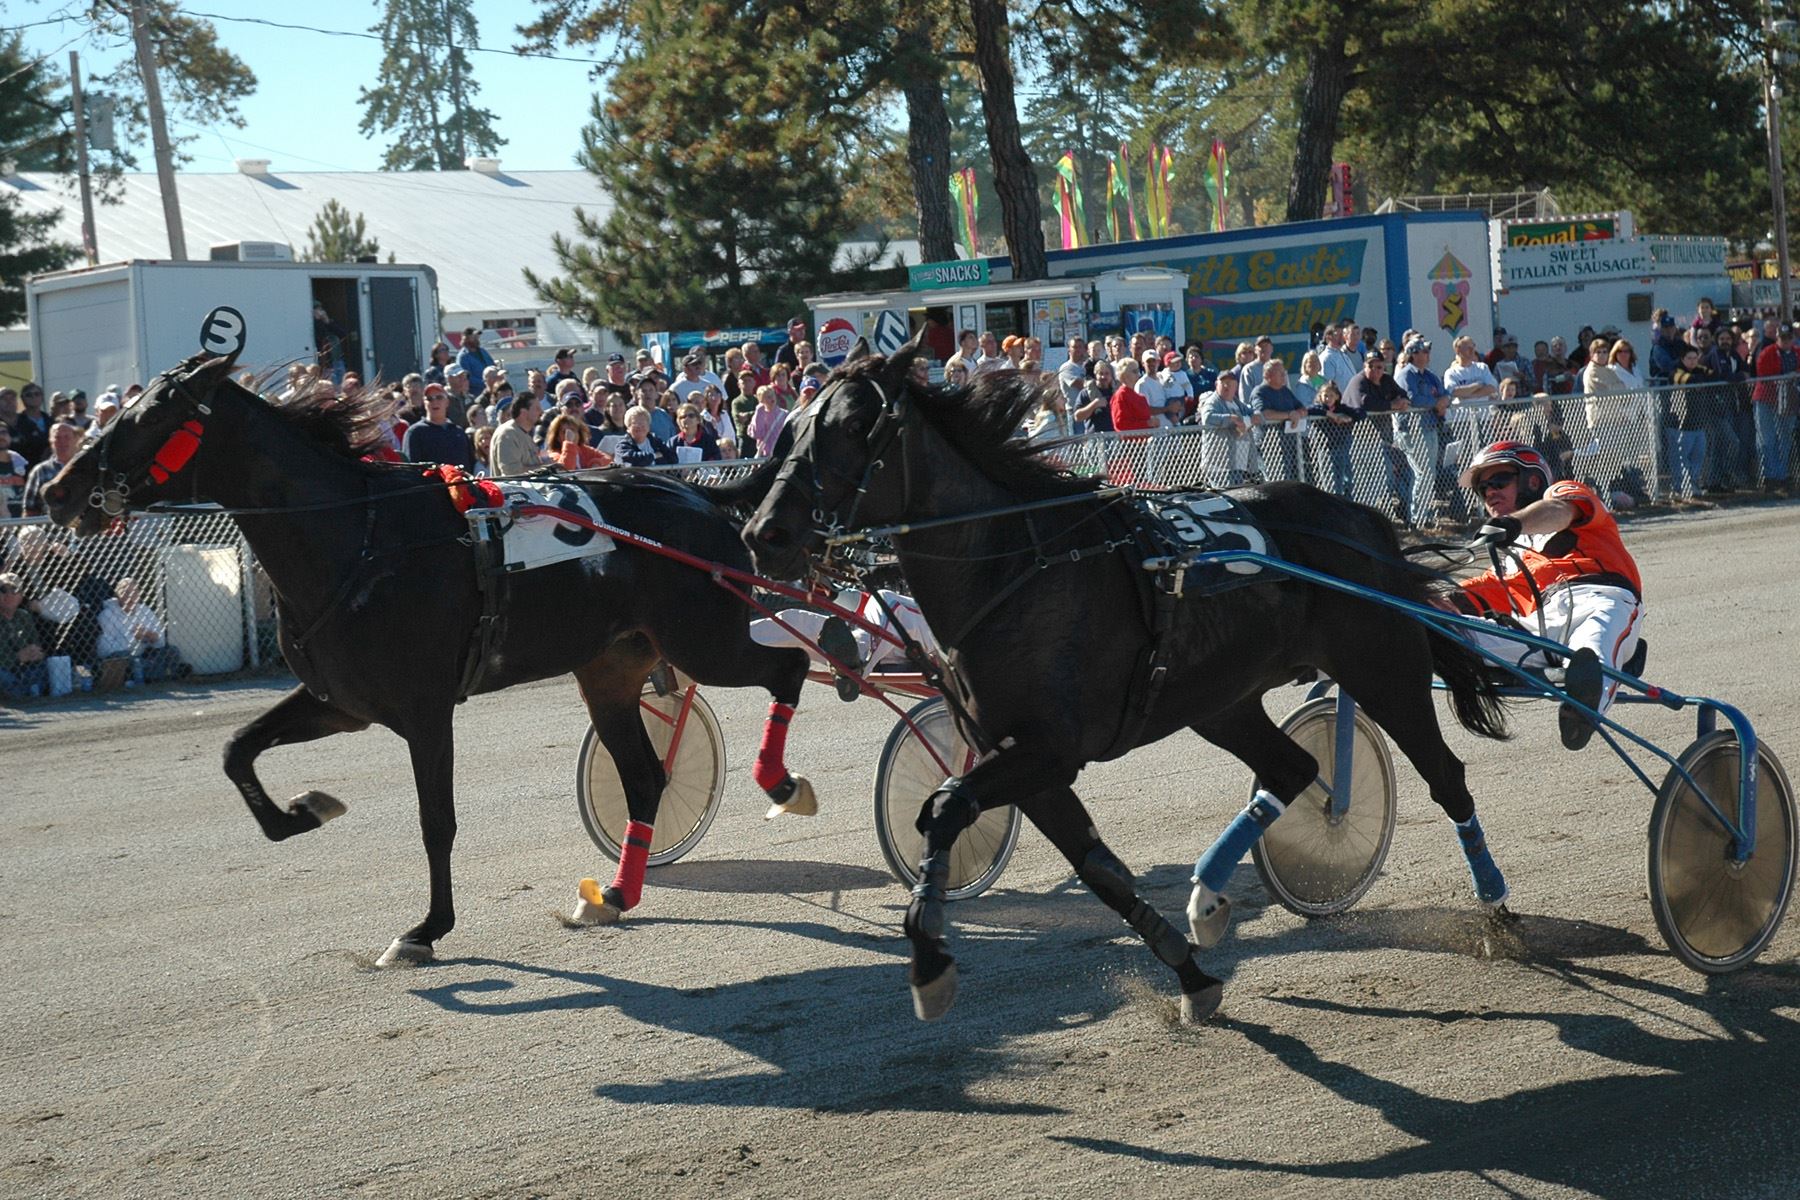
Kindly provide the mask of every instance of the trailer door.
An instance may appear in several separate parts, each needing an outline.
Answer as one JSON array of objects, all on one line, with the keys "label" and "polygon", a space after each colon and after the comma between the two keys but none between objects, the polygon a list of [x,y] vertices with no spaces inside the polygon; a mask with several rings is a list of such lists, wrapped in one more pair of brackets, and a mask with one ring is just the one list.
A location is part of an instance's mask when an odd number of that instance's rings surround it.
[{"label": "trailer door", "polygon": [[374,276],[368,280],[370,292],[370,329],[375,372],[383,380],[398,381],[408,374],[422,370],[419,351],[420,337],[415,279],[396,276]]}]

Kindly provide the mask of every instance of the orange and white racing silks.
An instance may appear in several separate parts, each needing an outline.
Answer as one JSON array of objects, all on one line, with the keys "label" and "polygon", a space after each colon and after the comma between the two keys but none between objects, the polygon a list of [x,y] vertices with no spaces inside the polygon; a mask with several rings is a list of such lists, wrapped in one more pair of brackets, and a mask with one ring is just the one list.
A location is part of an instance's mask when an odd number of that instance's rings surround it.
[{"label": "orange and white racing silks", "polygon": [[[1637,566],[1624,545],[1615,519],[1591,488],[1576,481],[1554,483],[1544,495],[1568,503],[1576,512],[1569,528],[1553,534],[1520,536],[1513,549],[1521,562],[1506,562],[1504,576],[1490,571],[1463,584],[1464,594],[1484,615],[1536,617],[1519,623],[1521,628],[1575,648],[1590,647],[1606,665],[1616,669],[1636,652],[1643,623],[1642,585]],[[1506,639],[1477,634],[1471,640],[1497,656],[1524,666],[1545,665],[1539,652]],[[1618,685],[1609,679],[1598,708],[1602,713],[1609,707]]]}]

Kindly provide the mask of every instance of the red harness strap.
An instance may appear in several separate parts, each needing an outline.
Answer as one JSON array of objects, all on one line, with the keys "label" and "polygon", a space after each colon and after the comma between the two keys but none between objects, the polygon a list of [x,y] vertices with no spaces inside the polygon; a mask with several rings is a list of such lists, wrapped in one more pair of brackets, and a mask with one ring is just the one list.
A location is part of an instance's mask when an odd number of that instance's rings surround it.
[{"label": "red harness strap", "polygon": [[425,478],[437,479],[444,483],[458,513],[465,513],[472,508],[501,508],[506,506],[506,499],[500,488],[490,480],[470,477],[464,469],[454,465],[444,464],[423,471]]},{"label": "red harness strap", "polygon": [[197,420],[189,420],[176,430],[156,453],[148,469],[151,478],[158,484],[164,484],[187,465],[200,446],[204,426]]}]

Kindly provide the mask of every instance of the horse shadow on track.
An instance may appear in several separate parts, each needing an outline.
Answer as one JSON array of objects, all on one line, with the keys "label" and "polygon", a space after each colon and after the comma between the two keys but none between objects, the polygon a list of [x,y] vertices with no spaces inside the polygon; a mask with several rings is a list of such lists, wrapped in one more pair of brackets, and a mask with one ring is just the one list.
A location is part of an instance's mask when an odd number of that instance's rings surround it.
[{"label": "horse shadow on track", "polygon": [[[1040,1032],[1069,1029],[1102,1019],[1128,1000],[1100,977],[1059,980],[1056,986],[1031,990],[1032,1005],[971,1006],[926,1036],[911,1012],[905,977],[905,942],[897,937],[805,921],[748,923],[723,920],[699,923],[719,926],[723,947],[731,926],[794,934],[878,955],[881,962],[828,966],[709,986],[669,987],[588,971],[485,958],[445,959],[427,969],[433,974],[454,973],[460,978],[411,989],[414,995],[450,1013],[507,1017],[536,1013],[609,1010],[646,1027],[723,1044],[722,1048],[682,1054],[692,1073],[651,1082],[598,1081],[594,1096],[623,1104],[676,1104],[859,1113],[896,1110],[1033,1116],[1056,1115],[1065,1111],[1045,1103],[999,1101],[972,1094],[987,1080],[1025,1070],[1013,1041]],[[964,978],[1009,992],[1026,987],[991,955],[964,959],[981,965]],[[746,1057],[758,1060],[745,1070],[721,1071],[717,1064]],[[567,985],[545,996],[545,984]],[[662,1037],[663,1048],[680,1044]]]},{"label": "horse shadow on track", "polygon": [[[1750,969],[1730,979],[1707,978],[1702,994],[1634,978],[1609,969],[1565,962],[1538,966],[1577,987],[1615,1000],[1623,1014],[1532,1010],[1462,1011],[1361,1006],[1300,997],[1273,998],[1312,1016],[1463,1023],[1469,1044],[1468,1071],[1476,1074],[1493,1050],[1483,1028],[1521,1022],[1546,1022],[1566,1047],[1609,1060],[1624,1069],[1607,1075],[1565,1080],[1476,1101],[1446,1100],[1348,1064],[1325,1060],[1299,1036],[1255,1022],[1222,1018],[1217,1024],[1240,1034],[1289,1070],[1364,1109],[1420,1143],[1365,1159],[1285,1163],[1161,1150],[1108,1139],[1060,1136],[1051,1139],[1104,1155],[1136,1158],[1160,1165],[1254,1172],[1293,1178],[1380,1183],[1457,1171],[1475,1174],[1503,1194],[1517,1194],[1495,1176],[1512,1175],[1615,1200],[1675,1197],[1793,1195],[1800,1164],[1793,1137],[1793,1081],[1800,1071],[1799,969],[1792,962]],[[1648,1023],[1675,1029],[1680,1037],[1654,1032]]]}]

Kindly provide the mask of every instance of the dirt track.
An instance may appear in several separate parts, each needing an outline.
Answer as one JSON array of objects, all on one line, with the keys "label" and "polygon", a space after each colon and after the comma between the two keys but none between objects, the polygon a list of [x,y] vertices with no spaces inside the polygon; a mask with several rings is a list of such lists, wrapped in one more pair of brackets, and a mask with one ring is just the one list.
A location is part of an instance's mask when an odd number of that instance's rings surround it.
[{"label": "dirt track", "polygon": [[[697,853],[652,875],[644,906],[620,929],[571,932],[556,922],[579,876],[609,869],[582,835],[570,787],[583,719],[569,684],[556,683],[473,700],[459,714],[458,924],[432,968],[377,972],[370,960],[424,909],[424,867],[403,744],[380,731],[271,753],[261,763],[272,793],[323,787],[350,804],[348,818],[280,846],[265,843],[218,769],[223,737],[275,695],[250,684],[0,722],[0,1032],[0,1193],[10,1196],[668,1196],[1109,1195],[1789,1197],[1800,1193],[1794,1098],[1800,1073],[1800,921],[1792,920],[1758,967],[1720,981],[1691,974],[1662,949],[1645,896],[1647,795],[1603,747],[1562,752],[1548,706],[1523,711],[1510,747],[1453,734],[1523,920],[1495,937],[1475,910],[1452,835],[1409,768],[1401,767],[1400,823],[1386,875],[1350,917],[1308,925],[1266,901],[1248,864],[1237,873],[1235,934],[1205,961],[1231,979],[1221,1020],[1199,1031],[1173,1027],[1172,979],[1029,829],[999,888],[953,911],[963,978],[958,1008],[934,1027],[912,1019],[897,926],[905,894],[888,878],[873,839],[869,781],[889,716],[810,689],[790,755],[819,785],[824,814],[768,824],[748,775],[763,699],[716,692],[733,767],[726,808]],[[1799,769],[1800,505],[1779,505],[1635,524],[1627,533],[1648,579],[1652,680],[1739,703],[1792,770]],[[1176,739],[1087,773],[1080,787],[1109,841],[1179,924],[1191,861],[1243,801],[1245,772],[1195,739]],[[1691,717],[1640,709],[1636,726],[1673,748],[1692,737]]]}]

